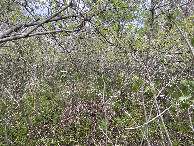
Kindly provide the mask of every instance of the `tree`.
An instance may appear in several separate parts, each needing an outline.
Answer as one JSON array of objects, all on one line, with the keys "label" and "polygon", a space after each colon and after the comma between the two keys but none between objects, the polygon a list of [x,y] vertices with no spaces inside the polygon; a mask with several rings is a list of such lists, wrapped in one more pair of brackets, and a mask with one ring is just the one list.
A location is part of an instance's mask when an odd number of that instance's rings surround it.
[{"label": "tree", "polygon": [[0,39],[1,46],[0,53],[0,91],[1,100],[0,115],[2,120],[0,126],[1,144],[8,144],[23,145],[27,143],[34,145],[52,144],[65,145],[85,145],[89,144],[114,145],[192,145],[193,126],[192,122],[193,92],[193,33],[191,1],[184,1],[180,0],[176,2],[170,0],[166,1],[138,1],[134,0],[122,1],[115,0],[73,1],[52,0],[48,1],[7,1],[0,1],[1,6],[0,13],[2,19]]}]

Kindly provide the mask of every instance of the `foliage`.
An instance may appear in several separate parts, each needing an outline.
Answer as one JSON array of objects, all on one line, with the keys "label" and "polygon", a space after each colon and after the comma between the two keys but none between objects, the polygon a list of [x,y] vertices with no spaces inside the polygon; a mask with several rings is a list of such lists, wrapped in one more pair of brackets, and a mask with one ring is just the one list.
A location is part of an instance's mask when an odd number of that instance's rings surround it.
[{"label": "foliage", "polygon": [[193,13],[191,9],[191,1],[156,1],[137,1],[133,0],[125,1],[112,0],[72,1],[52,0],[48,2],[40,0],[23,1],[1,0],[0,5],[1,28],[0,35],[0,130],[0,145],[118,145],[193,145],[193,89],[194,84],[193,79]]}]

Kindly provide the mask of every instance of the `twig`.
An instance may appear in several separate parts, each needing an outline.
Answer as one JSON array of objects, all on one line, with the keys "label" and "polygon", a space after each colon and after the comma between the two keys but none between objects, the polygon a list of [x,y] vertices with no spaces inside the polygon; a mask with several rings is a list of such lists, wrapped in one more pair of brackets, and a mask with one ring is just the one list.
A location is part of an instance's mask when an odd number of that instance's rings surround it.
[{"label": "twig", "polygon": [[[31,33],[43,24],[49,22],[51,20],[63,11],[67,9],[68,7],[72,6],[72,3],[70,3],[70,4],[66,6],[62,9],[58,11],[58,12],[44,20],[39,23],[33,28],[26,33],[22,34],[23,35],[18,35],[9,37],[2,39],[0,39],[0,43],[2,43],[8,41],[14,40],[22,38],[25,38],[29,36],[30,34]],[[0,37],[1,38],[5,36],[6,34],[10,34],[12,32],[16,29],[18,29],[22,27],[24,25],[19,25],[14,28],[9,30],[1,36]]]},{"label": "twig", "polygon": [[105,91],[105,87],[106,85],[103,77],[103,73],[102,75],[103,83],[104,83],[103,94],[103,101],[104,107],[105,117],[105,126],[106,140],[106,146],[107,146],[107,124],[106,111],[106,104],[104,104],[105,103],[105,99],[104,95]]},{"label": "twig", "polygon": [[188,115],[190,123],[190,126],[194,134],[194,127],[193,129],[192,119],[190,115],[190,111],[188,110],[191,108],[188,108],[187,111],[188,111]]},{"label": "twig", "polygon": [[[1,39],[15,31],[16,31],[22,27],[28,27],[37,25],[43,22],[44,21],[39,21],[35,22],[32,22],[23,24],[19,24],[15,26],[14,27],[7,30],[1,35],[0,34],[0,39]],[[77,17],[77,16],[73,14],[71,15],[62,16],[54,18],[53,18],[47,21],[47,22],[51,22],[61,20],[72,17]]]},{"label": "twig", "polygon": [[56,13],[48,18],[44,20],[36,26],[29,31],[25,34],[23,35],[27,36],[32,32],[38,28],[38,27],[47,22],[51,19],[55,17],[63,11],[65,10],[73,4],[71,2],[70,4],[66,6],[62,9],[60,10]]},{"label": "twig", "polygon": [[[145,119],[145,122],[147,122],[147,113],[146,108],[144,103],[144,99],[143,90],[144,86],[142,84],[141,88],[141,92],[142,90],[141,94],[143,107]],[[146,138],[148,145],[149,146],[150,145],[149,142],[149,133],[148,124],[146,124]],[[145,80],[145,76],[144,74],[144,78]]]},{"label": "twig", "polygon": [[149,37],[149,47],[147,51],[146,62],[146,67],[148,67],[149,55],[151,54],[149,54],[151,49],[153,46],[152,41],[153,33],[154,25],[154,21],[155,11],[154,4],[153,0],[151,0],[151,10],[150,8],[151,14],[151,24],[150,33],[148,37]]},{"label": "twig", "polygon": [[[107,137],[106,133],[104,133],[103,128],[102,130],[99,126],[99,128],[102,132],[107,138],[110,142],[112,144],[113,144],[111,140]],[[106,144],[107,144],[107,143],[106,142]]]},{"label": "twig", "polygon": [[[155,102],[158,112],[160,116],[160,119],[162,123],[163,127],[164,128],[167,139],[170,145],[171,146],[172,146],[172,142],[169,135],[166,127],[162,116],[160,113],[160,110],[156,99]],[[172,106],[171,104],[170,108]]]},{"label": "twig", "polygon": [[127,130],[131,130],[140,128],[150,123],[162,115],[168,110],[169,110],[172,105],[166,109],[158,115],[151,120],[150,120],[142,125],[136,127],[124,128]]},{"label": "twig", "polygon": [[7,97],[5,97],[5,104],[4,115],[5,121],[4,122],[5,136],[5,141],[7,144],[9,146],[9,142],[7,132]]},{"label": "twig", "polygon": [[179,27],[176,22],[173,22],[178,29],[181,34],[185,40],[188,46],[192,56],[193,59],[194,56],[194,52],[193,48],[186,37],[183,33],[181,29]]},{"label": "twig", "polygon": [[22,24],[18,24],[18,25],[13,27],[13,28],[10,29],[5,31],[0,37],[0,39],[1,39],[7,35],[11,34],[12,32],[22,27],[24,25]]}]

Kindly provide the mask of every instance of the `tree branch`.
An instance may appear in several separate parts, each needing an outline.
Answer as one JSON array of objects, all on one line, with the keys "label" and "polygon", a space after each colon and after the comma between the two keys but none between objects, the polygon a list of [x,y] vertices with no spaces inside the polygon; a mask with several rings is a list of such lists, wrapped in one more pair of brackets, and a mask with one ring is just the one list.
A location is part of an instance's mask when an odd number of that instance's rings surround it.
[{"label": "tree branch", "polygon": [[166,109],[158,115],[152,119],[142,125],[136,127],[126,128],[125,129],[129,130],[136,129],[140,128],[150,123],[162,115],[168,110],[169,110],[172,105]]},{"label": "tree branch", "polygon": [[[63,19],[71,17],[73,17],[76,15],[60,16],[62,17],[53,18],[55,17],[60,13],[65,10],[69,7],[73,5],[72,4],[71,2],[70,4],[66,6],[53,15],[42,21],[34,22],[26,24],[20,24],[6,31],[0,36],[0,43],[7,42],[7,41],[16,40],[22,38],[24,38],[30,36],[34,36],[35,34],[40,35],[42,35],[46,32],[39,33],[35,33],[31,35],[29,34],[31,33],[35,30],[40,26],[45,23],[53,21],[57,21]],[[12,36],[6,37],[5,36],[10,34],[14,31],[16,31],[16,30],[21,28],[22,26],[26,27],[33,26],[36,25],[35,27],[28,31],[28,32],[21,35]],[[54,32],[49,32],[50,33],[56,33],[57,31],[56,32],[52,31]],[[59,30],[62,32],[65,30]],[[48,34],[48,32],[47,33],[45,34]]]},{"label": "tree branch", "polygon": [[173,22],[176,26],[181,34],[185,40],[189,48],[190,52],[192,56],[193,59],[194,56],[194,52],[193,48],[186,37],[183,33],[181,29],[179,27],[176,22]]},{"label": "tree branch", "polygon": [[[61,20],[72,17],[77,17],[77,15],[71,14],[73,15],[69,15],[57,17],[49,20],[46,22],[49,22]],[[36,21],[38,22],[33,22],[25,24],[22,26],[27,27],[37,25],[43,22],[41,21]]]},{"label": "tree branch", "polygon": [[55,17],[60,13],[65,10],[69,7],[73,5],[72,4],[71,2],[70,4],[66,6],[62,9],[58,11],[58,12],[44,20],[36,26],[29,31],[25,34],[24,35],[24,36],[28,36],[29,34],[35,30],[40,26],[45,23],[46,23],[51,19]]},{"label": "tree branch", "polygon": [[14,31],[15,31],[23,26],[23,24],[18,24],[20,25],[14,26],[14,27],[10,29],[5,31],[0,37],[0,39],[4,38],[5,36],[10,34]]},{"label": "tree branch", "polygon": [[77,28],[79,29],[69,30],[58,30],[50,31],[38,32],[30,34],[27,36],[26,35],[26,34],[19,35],[7,37],[3,39],[0,39],[0,43],[1,43],[5,42],[19,39],[29,37],[40,35],[50,34],[53,33],[66,32],[67,33],[79,31],[81,28]]}]

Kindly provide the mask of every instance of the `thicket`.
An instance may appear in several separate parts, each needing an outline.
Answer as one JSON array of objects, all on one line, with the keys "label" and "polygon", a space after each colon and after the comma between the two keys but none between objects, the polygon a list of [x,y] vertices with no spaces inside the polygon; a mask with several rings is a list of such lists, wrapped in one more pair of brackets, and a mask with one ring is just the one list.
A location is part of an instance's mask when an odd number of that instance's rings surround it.
[{"label": "thicket", "polygon": [[[193,109],[194,105],[193,94],[194,85],[193,76],[193,44],[194,38],[192,1],[144,1],[83,1],[79,2],[73,1],[69,5],[64,1],[51,1],[49,10],[52,11],[45,16],[37,11],[39,19],[29,12],[37,12],[33,9],[33,4],[38,4],[34,1],[4,1],[0,1],[1,7],[0,14],[1,18],[0,53],[0,145],[193,145]],[[43,21],[57,13],[64,7],[61,6],[68,6],[66,10],[44,22]],[[49,3],[39,2],[44,7]],[[28,9],[29,15],[25,14]]]}]

